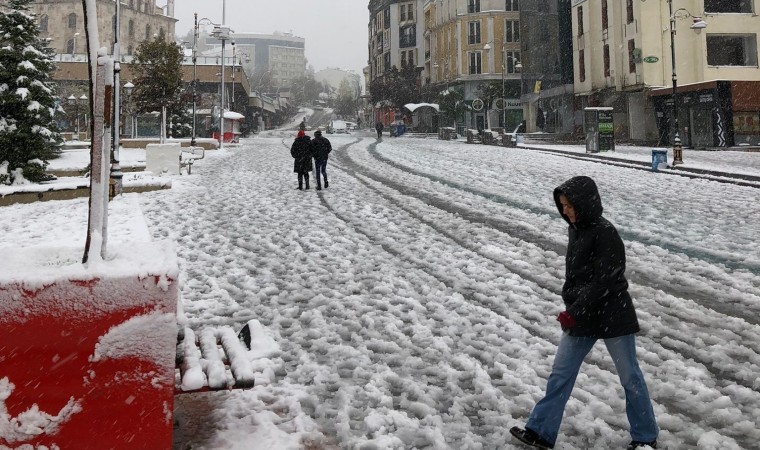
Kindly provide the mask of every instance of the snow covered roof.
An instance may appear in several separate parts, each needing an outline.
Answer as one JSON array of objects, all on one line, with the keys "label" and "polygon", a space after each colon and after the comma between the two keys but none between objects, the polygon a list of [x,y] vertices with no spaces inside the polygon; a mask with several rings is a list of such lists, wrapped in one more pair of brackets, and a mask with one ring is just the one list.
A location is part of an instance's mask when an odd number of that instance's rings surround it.
[{"label": "snow covered roof", "polygon": [[434,103],[421,103],[417,104],[413,103],[410,103],[403,106],[411,112],[413,112],[417,109],[423,107],[430,107],[436,110],[437,111],[439,111],[439,105]]},{"label": "snow covered roof", "polygon": [[245,116],[239,113],[232,111],[225,111],[224,113],[224,117],[225,119],[236,120],[242,120],[246,117]]}]

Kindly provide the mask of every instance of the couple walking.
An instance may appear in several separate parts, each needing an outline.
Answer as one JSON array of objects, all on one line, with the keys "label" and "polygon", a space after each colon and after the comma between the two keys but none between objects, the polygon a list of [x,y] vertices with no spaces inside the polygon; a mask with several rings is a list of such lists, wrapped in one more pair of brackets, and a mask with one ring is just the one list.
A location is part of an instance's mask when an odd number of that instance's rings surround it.
[{"label": "couple walking", "polygon": [[[323,137],[320,130],[315,131],[313,140],[307,135],[304,130],[299,130],[297,137],[291,147],[291,155],[294,159],[294,171],[298,176],[298,190],[303,190],[305,180],[305,190],[310,189],[309,182],[309,174],[316,166],[316,177],[317,191],[322,189],[321,182],[323,178],[325,188],[329,187],[326,172],[328,156],[332,149],[330,141]],[[314,160],[314,167],[312,164],[312,157]]]}]

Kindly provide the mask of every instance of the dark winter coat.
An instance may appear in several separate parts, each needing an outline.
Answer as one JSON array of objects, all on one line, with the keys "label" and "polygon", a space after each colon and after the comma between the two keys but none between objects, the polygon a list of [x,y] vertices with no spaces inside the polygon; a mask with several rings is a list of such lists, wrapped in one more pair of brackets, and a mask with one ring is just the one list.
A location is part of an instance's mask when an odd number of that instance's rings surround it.
[{"label": "dark winter coat", "polygon": [[309,136],[296,137],[291,147],[291,156],[295,159],[294,164],[294,172],[298,173],[309,172],[313,170],[312,158],[310,142],[311,140]]},{"label": "dark winter coat", "polygon": [[[628,291],[628,283],[625,277],[626,256],[623,242],[614,226],[602,216],[603,209],[599,193],[593,179],[580,175],[569,180],[554,190],[554,198],[561,215],[569,224],[569,241],[566,258],[566,279],[561,293],[567,310],[578,323],[568,331],[574,336],[610,338],[639,332],[639,325],[633,303]],[[563,193],[576,211],[576,223],[572,224],[563,213],[559,197]]]},{"label": "dark winter coat", "polygon": [[312,155],[315,160],[327,160],[330,152],[332,150],[330,141],[322,136],[316,136],[311,142],[311,149]]},{"label": "dark winter coat", "polygon": [[378,132],[382,132],[384,128],[384,126],[382,122],[377,122],[375,127]]}]

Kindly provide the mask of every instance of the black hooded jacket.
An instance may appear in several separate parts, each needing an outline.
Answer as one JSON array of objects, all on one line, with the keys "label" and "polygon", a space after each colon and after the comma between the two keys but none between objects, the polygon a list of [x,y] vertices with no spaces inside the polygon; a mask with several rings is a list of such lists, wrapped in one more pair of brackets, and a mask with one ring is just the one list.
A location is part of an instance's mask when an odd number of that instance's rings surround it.
[{"label": "black hooded jacket", "polygon": [[[603,209],[599,192],[593,180],[588,177],[580,176],[572,178],[554,190],[554,198],[560,214],[569,224],[569,240],[566,258],[566,279],[561,293],[567,310],[578,323],[568,331],[573,336],[592,337],[605,339],[639,332],[639,326],[634,306],[628,291],[628,283],[625,277],[626,258],[624,244],[615,227],[602,216]],[[572,224],[563,213],[559,198],[563,193],[576,212],[576,223]]]},{"label": "black hooded jacket", "polygon": [[300,173],[311,172],[313,169],[311,147],[310,143],[311,141],[310,137],[306,136],[302,136],[295,139],[291,147],[291,155],[294,159],[294,173]]},{"label": "black hooded jacket", "polygon": [[315,160],[327,160],[332,149],[330,141],[319,134],[315,133],[315,137],[311,142],[311,149],[312,155]]}]

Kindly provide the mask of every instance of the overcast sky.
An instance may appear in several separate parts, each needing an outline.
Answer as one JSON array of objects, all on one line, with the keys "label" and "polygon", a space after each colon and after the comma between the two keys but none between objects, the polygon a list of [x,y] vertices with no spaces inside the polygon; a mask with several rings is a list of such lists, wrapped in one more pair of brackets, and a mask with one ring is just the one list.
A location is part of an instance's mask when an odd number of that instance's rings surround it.
[{"label": "overcast sky", "polygon": [[[318,70],[330,67],[354,70],[360,73],[367,63],[368,56],[367,41],[368,11],[368,2],[362,0],[176,0],[175,16],[179,21],[176,26],[177,36],[185,36],[193,27],[193,14],[197,12],[199,18],[207,18],[214,22],[222,22],[223,5],[226,1],[226,24],[236,32],[246,32],[270,34],[276,31],[291,32],[295,35],[306,39],[306,56],[309,64]],[[158,0],[159,6],[166,3]]]}]

